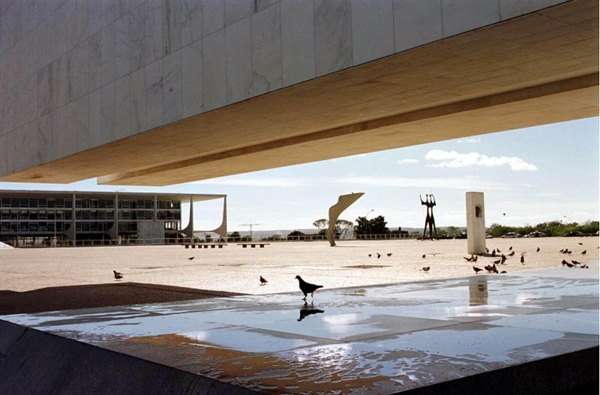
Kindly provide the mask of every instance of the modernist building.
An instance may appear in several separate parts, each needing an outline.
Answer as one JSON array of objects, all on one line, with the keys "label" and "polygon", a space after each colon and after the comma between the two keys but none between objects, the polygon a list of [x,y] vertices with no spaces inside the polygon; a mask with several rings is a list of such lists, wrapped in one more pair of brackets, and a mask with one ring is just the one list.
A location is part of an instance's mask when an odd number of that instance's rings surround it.
[{"label": "modernist building", "polygon": [[[193,237],[194,226],[193,215],[193,202],[217,199],[223,199],[223,221],[217,229],[209,230],[226,236],[226,195],[188,194],[172,194],[99,192],[45,191],[19,191],[5,190],[0,192],[0,241],[16,246],[29,246],[34,245],[45,246],[101,245],[128,244],[132,243],[151,244],[176,243]],[[189,219],[185,228],[182,227],[182,206],[184,202],[191,205]]]}]

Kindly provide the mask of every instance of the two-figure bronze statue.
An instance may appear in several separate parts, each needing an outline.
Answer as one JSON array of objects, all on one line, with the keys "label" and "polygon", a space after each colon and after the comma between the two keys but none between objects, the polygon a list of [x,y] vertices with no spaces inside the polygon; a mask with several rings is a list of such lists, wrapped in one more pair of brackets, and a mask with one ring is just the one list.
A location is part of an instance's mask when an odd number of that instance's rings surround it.
[{"label": "two-figure bronze statue", "polygon": [[[436,205],[435,198],[433,194],[426,194],[425,201],[420,194],[421,205],[426,205],[427,209],[424,229],[423,232],[423,239],[428,238],[432,240],[437,237],[437,231],[434,218],[433,209]],[[428,233],[428,236],[425,235]]]}]

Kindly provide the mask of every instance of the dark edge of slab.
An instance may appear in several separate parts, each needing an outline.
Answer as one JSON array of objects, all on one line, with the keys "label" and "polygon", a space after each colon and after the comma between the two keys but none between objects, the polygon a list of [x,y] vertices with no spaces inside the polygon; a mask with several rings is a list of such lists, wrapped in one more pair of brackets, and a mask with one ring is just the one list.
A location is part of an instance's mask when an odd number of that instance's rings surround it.
[{"label": "dark edge of slab", "polygon": [[510,366],[458,379],[443,382],[398,393],[404,395],[459,395],[479,393],[489,395],[521,394],[525,395],[536,394],[575,394],[579,395],[590,394],[597,395],[599,387],[599,346],[584,349],[517,365]]},{"label": "dark edge of slab", "polygon": [[62,337],[0,320],[0,394],[20,395],[25,394],[145,394],[257,394],[251,390],[148,361]]}]

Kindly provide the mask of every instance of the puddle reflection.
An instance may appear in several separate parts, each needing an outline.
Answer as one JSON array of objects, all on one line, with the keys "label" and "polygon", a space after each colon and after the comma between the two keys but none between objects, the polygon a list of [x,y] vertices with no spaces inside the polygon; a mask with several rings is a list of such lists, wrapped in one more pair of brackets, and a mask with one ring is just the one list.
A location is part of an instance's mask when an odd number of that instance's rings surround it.
[{"label": "puddle reflection", "polygon": [[311,302],[311,304],[306,303],[300,308],[299,313],[299,318],[296,320],[299,322],[303,320],[310,315],[324,313],[324,310],[316,308],[314,306]]},{"label": "puddle reflection", "polygon": [[486,277],[481,277],[477,278],[469,278],[469,305],[471,306],[488,305],[488,285]]}]

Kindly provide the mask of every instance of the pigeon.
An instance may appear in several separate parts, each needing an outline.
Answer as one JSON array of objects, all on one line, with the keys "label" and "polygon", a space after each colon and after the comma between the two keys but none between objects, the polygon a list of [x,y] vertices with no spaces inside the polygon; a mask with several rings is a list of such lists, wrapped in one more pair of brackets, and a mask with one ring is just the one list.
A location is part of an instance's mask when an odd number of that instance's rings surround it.
[{"label": "pigeon", "polygon": [[509,251],[512,251],[513,249],[513,248],[511,245],[509,248]]},{"label": "pigeon", "polygon": [[572,267],[576,266],[570,263],[565,260],[564,260],[561,262],[563,266],[566,266],[570,268],[574,268]]},{"label": "pigeon", "polygon": [[472,258],[470,257],[463,257],[465,261],[470,262],[472,261]]},{"label": "pigeon", "polygon": [[480,271],[484,270],[478,267],[474,266],[473,265],[473,269],[477,275]]},{"label": "pigeon", "polygon": [[381,254],[379,253],[375,254],[377,255],[377,259],[380,259],[381,258]]},{"label": "pigeon", "polygon": [[195,259],[195,257],[191,256],[193,257],[189,257],[188,260],[190,260],[190,261]]},{"label": "pigeon", "polygon": [[389,257],[393,256],[392,255],[392,253],[387,253],[386,255]]},{"label": "pigeon", "polygon": [[300,310],[300,315],[297,321],[301,321],[307,317],[307,316],[315,314],[324,313],[324,310],[312,308],[312,305],[305,304]]},{"label": "pigeon", "polygon": [[477,262],[478,258],[478,256],[476,255],[472,255],[471,258],[472,262]]},{"label": "pigeon", "polygon": [[430,266],[425,266],[427,267],[422,267],[422,268],[421,270],[425,272],[429,272],[430,268]]},{"label": "pigeon", "polygon": [[520,258],[520,262],[521,264],[525,264],[525,259],[523,253]]},{"label": "pigeon", "polygon": [[501,260],[500,264],[505,264],[505,263],[507,259],[505,255],[503,253],[501,256]]},{"label": "pigeon", "polygon": [[540,247],[537,247],[536,252],[540,252],[541,248],[540,250]]},{"label": "pigeon", "polygon": [[578,242],[578,246],[579,244],[580,246],[584,244],[582,242]]},{"label": "pigeon", "polygon": [[260,285],[262,286],[267,284],[268,282],[262,275],[260,276],[259,277]]},{"label": "pigeon", "polygon": [[514,256],[515,255],[515,251],[514,250],[512,251],[507,255],[510,256]]},{"label": "pigeon", "polygon": [[313,299],[314,297],[313,293],[318,289],[324,287],[321,285],[317,285],[309,283],[305,281],[298,275],[295,277],[299,282],[299,287],[302,292],[304,296],[303,300],[307,301],[306,300],[307,295],[310,294]]},{"label": "pigeon", "polygon": [[368,254],[368,257],[372,257],[372,254]]},{"label": "pigeon", "polygon": [[495,264],[494,265],[493,263],[492,268],[493,273],[498,274],[498,270]]},{"label": "pigeon", "polygon": [[493,267],[491,265],[487,265],[484,267],[485,269],[488,273],[492,273],[493,271]]},{"label": "pigeon", "polygon": [[501,274],[507,274],[507,271],[504,270],[499,273]]},{"label": "pigeon", "polygon": [[493,249],[492,251],[492,255],[495,255],[496,253],[496,249]]},{"label": "pigeon", "polygon": [[589,266],[586,264],[584,264],[579,267],[582,269],[589,269]]},{"label": "pigeon", "polygon": [[422,259],[426,259],[426,254],[423,254],[422,257]]},{"label": "pigeon", "polygon": [[581,252],[581,255],[586,255],[587,251],[588,250],[585,250]]},{"label": "pigeon", "polygon": [[571,260],[571,263],[575,265],[579,265],[582,263],[580,262],[575,260]]},{"label": "pigeon", "polygon": [[564,254],[565,253],[565,249],[560,249],[559,252]]},{"label": "pigeon", "polygon": [[498,248],[496,249],[498,253],[499,253],[502,251]]},{"label": "pigeon", "polygon": [[502,259],[499,259],[493,262],[494,266],[496,264],[500,264],[502,263]]},{"label": "pigeon", "polygon": [[123,278],[123,274],[114,270],[113,271],[113,272],[115,280],[119,280]]},{"label": "pigeon", "polygon": [[489,253],[489,248],[486,247],[486,253],[490,254]]}]

